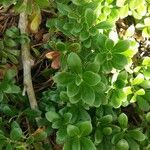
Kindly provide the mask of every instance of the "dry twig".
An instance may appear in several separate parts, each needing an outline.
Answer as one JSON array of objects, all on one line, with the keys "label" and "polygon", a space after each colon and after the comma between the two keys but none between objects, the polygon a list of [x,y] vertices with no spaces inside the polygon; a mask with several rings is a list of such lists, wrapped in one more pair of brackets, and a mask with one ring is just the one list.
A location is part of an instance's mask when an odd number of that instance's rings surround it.
[{"label": "dry twig", "polygon": [[[35,93],[33,87],[31,73],[31,67],[32,63],[30,51],[30,44],[31,43],[27,42],[21,45],[23,46],[21,46],[22,52],[22,59],[24,78],[24,87],[26,92],[27,90],[27,94],[29,99],[30,105],[32,109],[38,109],[37,101],[36,100]],[[19,26],[21,34],[25,34],[28,35],[28,16],[25,11],[21,13],[20,12],[19,25]],[[24,0],[24,4],[26,5],[28,1],[29,0]]]}]

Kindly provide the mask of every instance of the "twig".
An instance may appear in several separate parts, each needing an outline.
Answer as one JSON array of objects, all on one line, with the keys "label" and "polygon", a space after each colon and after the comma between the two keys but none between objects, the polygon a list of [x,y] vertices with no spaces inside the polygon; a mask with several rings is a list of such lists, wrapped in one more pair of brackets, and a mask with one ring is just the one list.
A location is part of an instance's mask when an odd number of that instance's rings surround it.
[{"label": "twig", "polygon": [[[30,48],[30,44],[31,43],[27,42],[21,45],[22,55],[23,72],[24,82],[24,87],[27,92],[28,97],[29,99],[30,105],[32,109],[38,109],[37,101],[36,100],[35,93],[33,87],[31,73],[31,59]],[[25,34],[28,35],[28,16],[25,11],[24,11],[20,13],[19,24],[19,26],[21,34]],[[24,4],[26,5],[28,1],[29,0],[24,0]]]},{"label": "twig", "polygon": [[[35,95],[35,92],[33,88],[31,73],[31,69],[32,63],[30,51],[30,44],[31,43],[27,42],[21,45],[22,55],[23,72],[24,87],[27,92],[27,93],[29,100],[31,109],[37,109],[38,111],[38,106]],[[25,34],[28,35],[28,16],[24,10],[20,15],[19,22],[19,26],[21,34]],[[36,120],[38,126],[39,126],[38,122],[41,118],[42,117],[38,117],[34,119]],[[49,139],[47,137],[44,141],[44,143],[49,143]],[[28,1],[29,0],[24,0],[24,4],[26,5]]]}]

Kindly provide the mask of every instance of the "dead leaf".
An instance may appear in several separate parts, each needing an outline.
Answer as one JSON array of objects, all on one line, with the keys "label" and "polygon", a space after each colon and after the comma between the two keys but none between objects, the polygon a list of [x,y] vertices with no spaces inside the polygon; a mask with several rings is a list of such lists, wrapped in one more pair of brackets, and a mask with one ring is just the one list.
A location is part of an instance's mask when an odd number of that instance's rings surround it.
[{"label": "dead leaf", "polygon": [[32,134],[33,136],[42,132],[46,129],[44,128],[39,128],[33,133]]},{"label": "dead leaf", "polygon": [[52,52],[48,52],[46,55],[46,58],[53,60],[54,59],[60,55],[60,52],[56,51],[50,51]]},{"label": "dead leaf", "polygon": [[51,67],[51,68],[55,69],[59,69],[60,67],[60,52],[56,51],[50,51],[52,52],[48,52],[46,55],[46,59],[47,58],[52,60]]},{"label": "dead leaf", "polygon": [[51,68],[55,69],[59,69],[60,67],[60,56],[57,57],[52,61]]},{"label": "dead leaf", "polygon": [[37,33],[40,25],[41,23],[41,13],[38,9],[38,11],[34,11],[32,15],[31,14],[32,18],[29,28],[30,27],[31,34],[32,33]]},{"label": "dead leaf", "polygon": [[49,39],[51,34],[50,33],[47,33],[43,34],[43,38],[42,40],[45,44]]}]

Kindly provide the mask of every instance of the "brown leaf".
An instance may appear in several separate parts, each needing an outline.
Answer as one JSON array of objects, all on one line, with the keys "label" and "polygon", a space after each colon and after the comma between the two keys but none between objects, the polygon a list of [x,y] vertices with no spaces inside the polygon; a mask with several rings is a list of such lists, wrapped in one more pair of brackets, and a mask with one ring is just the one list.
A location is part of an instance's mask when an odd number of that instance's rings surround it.
[{"label": "brown leaf", "polygon": [[42,41],[45,43],[50,39],[50,35],[52,34],[48,33],[45,33],[44,35],[43,33],[43,37]]},{"label": "brown leaf", "polygon": [[46,129],[44,128],[39,128],[33,133],[32,134],[33,136],[42,132]]},{"label": "brown leaf", "polygon": [[42,41],[44,32],[45,32],[44,29],[40,29],[34,36],[36,41],[38,42]]},{"label": "brown leaf", "polygon": [[46,57],[47,58],[52,60],[59,56],[60,56],[60,52],[56,51],[53,51],[49,52],[45,55]]},{"label": "brown leaf", "polygon": [[60,67],[60,56],[57,57],[52,61],[51,68],[55,69],[59,69]]},{"label": "brown leaf", "polygon": [[52,52],[48,52],[46,55],[46,59],[47,58],[52,60],[51,67],[51,68],[55,69],[59,69],[60,67],[60,52],[56,51],[50,51]]}]

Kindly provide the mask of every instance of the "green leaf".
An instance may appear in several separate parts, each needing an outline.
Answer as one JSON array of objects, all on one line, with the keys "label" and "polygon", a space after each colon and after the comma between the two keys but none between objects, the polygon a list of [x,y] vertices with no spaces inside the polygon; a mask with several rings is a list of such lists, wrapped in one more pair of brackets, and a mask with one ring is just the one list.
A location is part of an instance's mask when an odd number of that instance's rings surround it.
[{"label": "green leaf", "polygon": [[49,0],[41,0],[43,1],[39,0],[36,0],[36,4],[39,5],[40,8],[45,8],[49,6],[50,4]]},{"label": "green leaf", "polygon": [[99,23],[95,26],[98,30],[99,29],[108,30],[112,28],[113,28],[114,25],[106,21],[104,21]]},{"label": "green leaf", "polygon": [[66,85],[71,82],[75,79],[74,75],[70,74],[72,73],[66,72],[58,72],[54,77],[54,81],[58,84]]},{"label": "green leaf", "polygon": [[146,56],[143,60],[142,65],[146,66],[150,66],[150,57]]},{"label": "green leaf", "polygon": [[98,53],[95,58],[95,62],[100,65],[104,63],[105,59],[103,55],[104,54]]},{"label": "green leaf", "polygon": [[8,39],[5,39],[5,45],[11,48],[16,47],[17,46],[17,42],[14,40],[10,38],[6,38]]},{"label": "green leaf", "polygon": [[95,139],[95,143],[98,144],[102,142],[103,138],[103,134],[101,130],[102,129],[97,129],[95,132],[95,136],[94,134]]},{"label": "green leaf", "polygon": [[2,51],[5,47],[4,46],[4,41],[0,40],[0,48]]},{"label": "green leaf", "polygon": [[112,134],[112,128],[110,127],[104,127],[103,130],[103,134],[107,136]]},{"label": "green leaf", "polygon": [[105,42],[105,46],[107,50],[112,50],[112,49],[114,45],[114,41],[110,39],[107,39]]},{"label": "green leaf", "polygon": [[95,93],[95,100],[93,104],[93,106],[98,108],[98,106],[99,108],[102,103],[102,101],[101,94],[97,93]]},{"label": "green leaf", "polygon": [[14,26],[6,30],[5,35],[8,37],[13,38],[17,38],[19,35],[19,29]]},{"label": "green leaf", "polygon": [[96,150],[96,148],[92,141],[89,139],[85,137],[82,137],[81,140],[81,149],[84,150]]},{"label": "green leaf", "polygon": [[[102,67],[102,69],[106,74],[107,72],[107,74],[111,72],[113,68],[112,66],[112,62],[111,61],[105,61]],[[104,57],[105,59],[106,60],[106,57]]]},{"label": "green leaf", "polygon": [[92,43],[91,44],[91,39],[90,38],[86,40],[83,42],[84,47],[89,48],[90,48]]},{"label": "green leaf", "polygon": [[129,150],[129,146],[128,142],[124,139],[122,139],[117,143],[116,148],[116,150]]},{"label": "green leaf", "polygon": [[88,28],[92,27],[93,24],[96,19],[96,17],[93,10],[91,8],[87,8],[85,11],[85,21],[88,26]]},{"label": "green leaf", "polygon": [[118,76],[117,79],[124,80],[124,81],[127,80],[128,76],[128,73],[125,71],[121,71]]},{"label": "green leaf", "polygon": [[95,94],[93,88],[92,88],[88,85],[84,83],[81,85],[80,91],[81,89],[81,97],[83,101],[84,102],[89,105],[92,105],[94,103],[95,99]]},{"label": "green leaf", "polygon": [[112,122],[113,120],[112,115],[105,115],[107,116],[103,116],[100,120],[102,124],[108,124]]},{"label": "green leaf", "polygon": [[141,89],[138,90],[134,93],[137,95],[145,95],[145,90],[141,88]]},{"label": "green leaf", "polygon": [[59,129],[56,134],[56,139],[57,137],[56,142],[59,144],[61,144],[65,142],[68,136],[67,135],[67,131],[65,126],[65,129],[63,125],[62,127],[62,124],[61,124]]},{"label": "green leaf", "polygon": [[93,86],[94,86],[99,83],[101,79],[99,75],[100,74],[93,73],[95,72],[87,71],[83,73],[83,79],[88,85]]},{"label": "green leaf", "polygon": [[139,144],[133,140],[133,139],[128,137],[127,140],[129,144],[130,149],[133,150],[140,150]]},{"label": "green leaf", "polygon": [[4,92],[9,94],[12,93],[17,93],[21,92],[21,91],[20,87],[12,84],[13,85],[9,84],[11,85],[8,85],[7,89],[4,90]]},{"label": "green leaf", "polygon": [[11,144],[9,142],[6,146],[5,150],[13,150],[13,148]]},{"label": "green leaf", "polygon": [[137,99],[137,103],[140,109],[144,111],[149,111],[150,107],[150,105],[147,100],[140,96],[137,96],[136,99]]},{"label": "green leaf", "polygon": [[133,82],[132,80],[132,85],[136,85],[141,84],[144,80],[144,75],[140,73],[135,77],[137,78],[134,78]]},{"label": "green leaf", "polygon": [[3,150],[4,146],[6,145],[6,141],[4,140],[0,140],[0,150]]},{"label": "green leaf", "polygon": [[92,131],[92,126],[91,121],[83,121],[85,122],[81,122],[76,125],[79,129],[80,130],[80,134],[82,137],[85,136],[89,135]]},{"label": "green leaf", "polygon": [[130,131],[129,130],[128,135],[137,141],[143,141],[147,138],[146,137],[141,131],[135,129]]},{"label": "green leaf", "polygon": [[111,102],[113,107],[115,108],[119,108],[124,100],[125,102],[127,98],[127,97],[125,93],[121,90],[118,90],[114,91],[113,95],[112,93]]},{"label": "green leaf", "polygon": [[4,80],[8,81],[9,80],[10,81],[16,76],[17,72],[15,69],[11,69],[7,70],[7,71],[4,77]]},{"label": "green leaf", "polygon": [[100,68],[100,65],[96,62],[92,62],[94,63],[88,63],[85,69],[87,71],[91,71],[95,73],[98,73]]},{"label": "green leaf", "polygon": [[[120,12],[119,15],[121,19],[127,17],[129,12],[129,8],[127,3],[125,6],[124,4],[124,6],[120,8]],[[118,1],[119,1],[120,0],[118,0]]]},{"label": "green leaf", "polygon": [[128,118],[126,114],[122,113],[121,113],[118,118],[118,121],[121,127],[123,128],[127,128],[128,122]]},{"label": "green leaf", "polygon": [[78,86],[82,83],[82,79],[80,75],[79,77],[77,74],[75,81],[76,85]]},{"label": "green leaf", "polygon": [[78,94],[79,90],[79,87],[73,82],[72,82],[68,84],[67,87],[67,94],[69,97],[73,97]]},{"label": "green leaf", "polygon": [[146,120],[149,124],[150,122],[150,113],[149,111],[146,115]]},{"label": "green leaf", "polygon": [[73,52],[80,52],[81,50],[81,45],[78,43],[73,43],[71,44],[70,44],[68,49],[72,51]]},{"label": "green leaf", "polygon": [[71,145],[72,149],[70,150],[81,150],[80,141],[80,139],[79,138],[75,138],[72,142],[72,147]]},{"label": "green leaf", "polygon": [[72,71],[73,72],[77,73],[81,73],[82,71],[82,63],[80,58],[76,53],[72,52],[68,55],[67,60],[68,65]]},{"label": "green leaf", "polygon": [[59,119],[60,119],[60,117],[57,113],[53,111],[50,111],[46,113],[45,116],[48,121],[53,122]]},{"label": "green leaf", "polygon": [[71,0],[73,3],[74,4],[78,6],[80,6],[85,4],[91,2],[91,0]]},{"label": "green leaf", "polygon": [[91,27],[89,31],[90,35],[94,37],[95,36],[99,33],[97,29],[98,28],[93,27],[92,28]]},{"label": "green leaf", "polygon": [[4,96],[2,91],[0,91],[0,102],[2,102]]},{"label": "green leaf", "polygon": [[116,2],[116,6],[121,7],[123,7],[126,0],[117,0]]},{"label": "green leaf", "polygon": [[71,145],[73,144],[69,141],[65,142],[65,143],[63,147],[63,150],[71,150]]},{"label": "green leaf", "polygon": [[68,112],[64,114],[63,117],[63,122],[68,123],[71,121],[72,115],[70,112]]},{"label": "green leaf", "polygon": [[34,138],[34,142],[37,142],[45,140],[47,137],[47,133],[45,131],[41,131],[37,133],[34,135],[33,134]]},{"label": "green leaf", "polygon": [[116,133],[115,136],[114,134],[111,140],[112,144],[118,144],[116,143],[124,137],[124,133],[122,132],[118,132],[120,133]]},{"label": "green leaf", "polygon": [[69,98],[66,91],[61,91],[60,94],[60,99],[64,102],[68,102]]},{"label": "green leaf", "polygon": [[87,40],[89,37],[89,32],[87,31],[82,30],[80,34],[80,40],[83,41]]},{"label": "green leaf", "polygon": [[61,3],[57,3],[57,8],[61,14],[66,15],[68,15],[69,12],[71,12],[71,10],[69,6],[65,4]]},{"label": "green leaf", "polygon": [[65,51],[66,49],[66,45],[62,42],[57,42],[56,45],[57,49],[61,51]]},{"label": "green leaf", "polygon": [[126,66],[128,62],[126,57],[123,55],[119,54],[115,54],[114,56],[113,54],[112,63],[113,67],[120,70],[124,68],[125,64]]},{"label": "green leaf", "polygon": [[120,89],[124,88],[126,84],[125,81],[117,79],[116,83],[115,81],[115,86],[116,88]]},{"label": "green leaf", "polygon": [[121,53],[129,49],[130,45],[129,41],[127,40],[121,40],[114,46],[112,51],[114,52],[112,53]]},{"label": "green leaf", "polygon": [[0,134],[0,141],[4,140],[8,140],[7,139],[1,132]]},{"label": "green leaf", "polygon": [[69,97],[69,99],[70,103],[74,104],[78,103],[81,99],[81,93],[79,92],[78,94],[73,97]]},{"label": "green leaf", "polygon": [[70,137],[74,137],[80,135],[80,131],[79,128],[73,125],[68,125],[67,128],[67,133]]},{"label": "green leaf", "polygon": [[22,128],[13,128],[10,133],[10,138],[13,140],[19,140],[23,137],[23,133],[21,129]]}]

